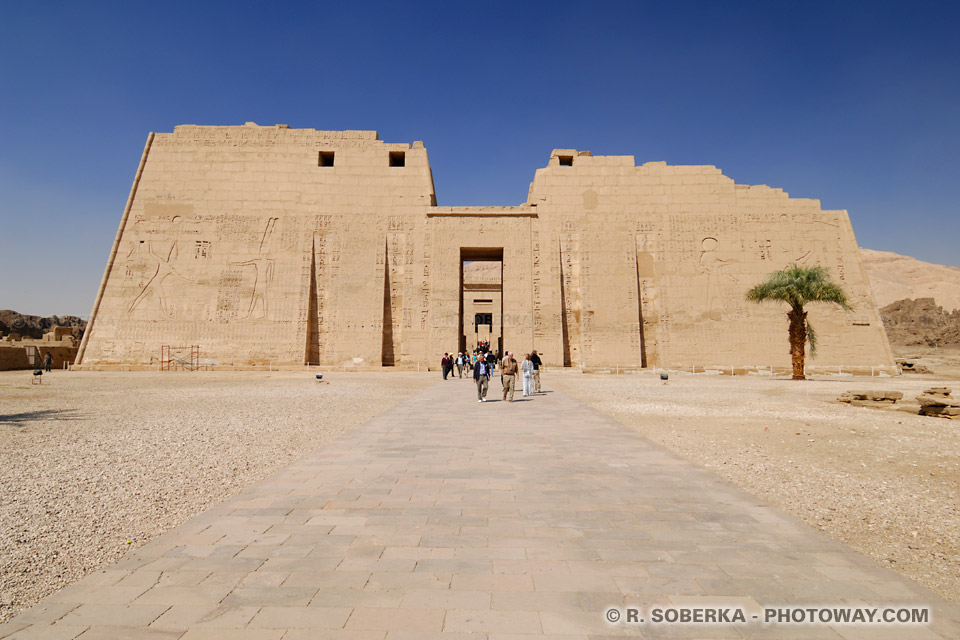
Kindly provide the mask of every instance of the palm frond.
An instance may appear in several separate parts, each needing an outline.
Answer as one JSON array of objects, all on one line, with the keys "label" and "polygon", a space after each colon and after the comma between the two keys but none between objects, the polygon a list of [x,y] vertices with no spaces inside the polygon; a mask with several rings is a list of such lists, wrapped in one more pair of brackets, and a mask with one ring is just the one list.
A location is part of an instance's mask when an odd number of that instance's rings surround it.
[{"label": "palm frond", "polygon": [[747,300],[759,303],[768,300],[788,302],[794,309],[801,310],[807,303],[814,302],[834,303],[845,309],[850,310],[847,295],[841,287],[830,280],[829,272],[826,268],[818,266],[804,267],[795,264],[787,268],[770,274],[767,280],[750,289],[746,295]]},{"label": "palm frond", "polygon": [[810,345],[810,354],[812,357],[816,356],[818,343],[817,334],[809,320],[806,320],[806,332],[807,340]]}]

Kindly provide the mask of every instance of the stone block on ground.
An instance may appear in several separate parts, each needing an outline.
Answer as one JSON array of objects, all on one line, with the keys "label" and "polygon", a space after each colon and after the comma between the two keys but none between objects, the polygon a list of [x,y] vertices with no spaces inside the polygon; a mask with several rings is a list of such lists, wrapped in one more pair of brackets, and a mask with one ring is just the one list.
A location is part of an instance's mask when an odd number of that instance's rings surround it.
[{"label": "stone block on ground", "polygon": [[894,401],[883,401],[861,400],[856,399],[849,401],[850,406],[866,407],[871,408],[892,410],[898,408]]},{"label": "stone block on ground", "polygon": [[951,416],[949,417],[960,416],[960,407],[924,407],[919,411],[926,416]]},{"label": "stone block on ground", "polygon": [[926,406],[921,408],[920,412],[922,415],[942,417],[960,418],[960,407],[932,406]]},{"label": "stone block on ground", "polygon": [[857,404],[860,406],[865,406],[858,404],[864,401],[874,403],[894,403],[903,398],[903,393],[896,391],[888,391],[868,390],[866,391],[847,391],[838,397],[838,401]]},{"label": "stone block on ground", "polygon": [[934,407],[938,406],[945,407],[960,407],[960,398],[954,398],[947,396],[941,396],[922,394],[917,396],[917,400],[921,407]]}]

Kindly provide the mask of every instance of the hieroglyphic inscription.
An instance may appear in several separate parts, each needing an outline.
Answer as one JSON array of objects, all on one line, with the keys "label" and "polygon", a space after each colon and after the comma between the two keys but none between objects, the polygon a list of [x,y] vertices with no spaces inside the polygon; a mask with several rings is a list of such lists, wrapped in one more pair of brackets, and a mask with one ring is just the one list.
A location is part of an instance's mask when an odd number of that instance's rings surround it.
[{"label": "hieroglyphic inscription", "polygon": [[314,278],[316,289],[315,299],[316,309],[316,349],[322,359],[329,347],[328,343],[330,335],[330,329],[332,322],[328,308],[328,297],[330,288],[332,284],[329,271],[328,245],[331,241],[329,234],[317,230],[314,234]]},{"label": "hieroglyphic inscription", "polygon": [[547,322],[544,316],[542,293],[542,289],[543,277],[539,233],[535,228],[531,230],[532,278],[532,295],[534,338],[544,338],[547,334]]},{"label": "hieroglyphic inscription", "polygon": [[223,322],[227,322],[238,317],[240,301],[240,294],[243,277],[241,270],[230,268],[226,268],[221,272],[218,285],[217,314],[218,319]]},{"label": "hieroglyphic inscription", "polygon": [[194,259],[206,259],[210,257],[210,251],[211,243],[208,241],[196,240],[195,243]]}]

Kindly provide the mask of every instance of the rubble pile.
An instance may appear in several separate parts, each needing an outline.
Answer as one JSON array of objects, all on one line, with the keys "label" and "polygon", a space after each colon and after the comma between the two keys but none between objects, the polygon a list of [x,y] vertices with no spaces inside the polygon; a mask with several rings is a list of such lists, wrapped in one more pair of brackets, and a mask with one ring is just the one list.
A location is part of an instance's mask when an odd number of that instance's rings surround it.
[{"label": "rubble pile", "polygon": [[951,389],[943,387],[936,387],[927,390],[917,397],[920,407],[920,414],[923,415],[941,417],[955,419],[960,419],[960,398],[954,398],[950,395]]},{"label": "rubble pile", "polygon": [[902,373],[930,374],[934,372],[930,368],[907,359],[899,359],[895,362],[900,368]]}]

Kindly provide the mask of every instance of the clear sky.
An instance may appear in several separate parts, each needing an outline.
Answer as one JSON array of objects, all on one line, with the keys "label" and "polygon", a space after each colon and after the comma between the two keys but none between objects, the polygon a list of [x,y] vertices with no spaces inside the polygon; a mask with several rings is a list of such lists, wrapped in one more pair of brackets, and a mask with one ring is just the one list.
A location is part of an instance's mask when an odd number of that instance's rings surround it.
[{"label": "clear sky", "polygon": [[545,165],[553,148],[570,148],[677,164],[714,164],[740,184],[770,184],[798,197],[820,198],[825,209],[848,209],[861,247],[894,251],[941,264],[960,265],[960,4],[953,2],[520,2],[176,2],[0,2],[0,307],[33,314],[89,314],[148,132],[170,132],[177,124],[238,125],[246,121],[323,129],[374,129],[388,142],[426,142],[440,205],[521,204],[536,169]]}]

